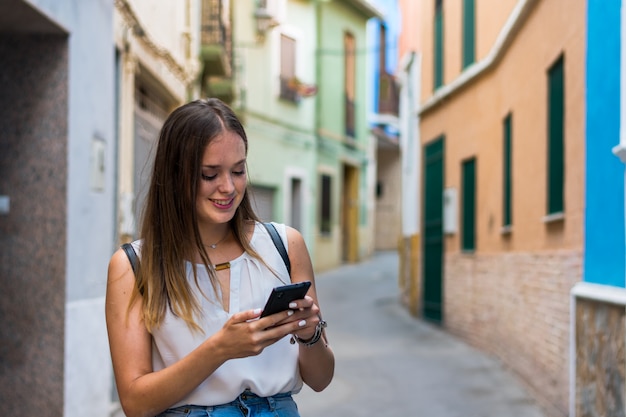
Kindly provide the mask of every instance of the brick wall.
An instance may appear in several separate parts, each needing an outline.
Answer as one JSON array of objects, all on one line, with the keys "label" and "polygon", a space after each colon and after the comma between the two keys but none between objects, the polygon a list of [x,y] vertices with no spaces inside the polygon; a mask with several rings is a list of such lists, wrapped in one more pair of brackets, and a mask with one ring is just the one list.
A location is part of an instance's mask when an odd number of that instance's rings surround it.
[{"label": "brick wall", "polygon": [[481,349],[495,355],[520,376],[550,417],[564,416],[568,415],[569,399],[569,360],[570,292],[575,283],[582,279],[581,250],[537,253],[483,254],[447,254],[444,269],[444,324],[450,332],[459,336]]}]

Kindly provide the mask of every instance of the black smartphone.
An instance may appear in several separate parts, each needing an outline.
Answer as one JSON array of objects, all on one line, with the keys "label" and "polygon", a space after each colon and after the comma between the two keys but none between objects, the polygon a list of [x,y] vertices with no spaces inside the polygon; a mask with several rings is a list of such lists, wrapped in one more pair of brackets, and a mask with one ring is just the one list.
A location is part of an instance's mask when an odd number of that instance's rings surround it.
[{"label": "black smartphone", "polygon": [[283,311],[288,309],[289,303],[295,300],[302,299],[304,298],[311,284],[311,281],[305,281],[277,287],[272,290],[261,315],[263,317]]}]

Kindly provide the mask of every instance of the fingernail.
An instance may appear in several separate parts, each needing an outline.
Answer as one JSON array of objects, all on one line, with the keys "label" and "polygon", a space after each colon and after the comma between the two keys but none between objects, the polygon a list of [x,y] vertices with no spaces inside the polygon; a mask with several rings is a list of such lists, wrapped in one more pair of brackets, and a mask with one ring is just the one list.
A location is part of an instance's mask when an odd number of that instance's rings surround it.
[{"label": "fingernail", "polygon": [[294,314],[294,311],[292,310],[288,310],[288,316],[290,316]]},{"label": "fingernail", "polygon": [[289,308],[295,309],[296,307],[297,309],[297,303],[293,302],[289,304]]},{"label": "fingernail", "polygon": [[299,327],[304,327],[306,324],[306,320],[302,320],[298,323]]},{"label": "fingernail", "polygon": [[257,315],[255,314],[260,314],[262,310],[261,308],[258,308],[254,310],[254,314]]}]

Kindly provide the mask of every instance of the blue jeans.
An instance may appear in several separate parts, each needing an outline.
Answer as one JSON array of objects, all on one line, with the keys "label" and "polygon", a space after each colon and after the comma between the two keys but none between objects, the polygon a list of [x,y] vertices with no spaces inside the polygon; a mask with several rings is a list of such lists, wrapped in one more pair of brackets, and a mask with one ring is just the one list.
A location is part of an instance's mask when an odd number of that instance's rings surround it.
[{"label": "blue jeans", "polygon": [[230,403],[214,406],[207,406],[187,405],[169,409],[156,417],[300,417],[297,406],[290,393],[283,393],[268,397],[260,397],[248,391],[244,391],[239,397]]}]

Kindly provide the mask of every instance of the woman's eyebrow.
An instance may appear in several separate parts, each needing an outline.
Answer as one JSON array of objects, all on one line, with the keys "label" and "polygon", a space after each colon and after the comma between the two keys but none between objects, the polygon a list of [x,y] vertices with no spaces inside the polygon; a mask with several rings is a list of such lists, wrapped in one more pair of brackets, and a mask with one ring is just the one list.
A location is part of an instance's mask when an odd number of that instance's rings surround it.
[{"label": "woman's eyebrow", "polygon": [[[213,169],[217,169],[221,167],[221,165],[204,165],[201,167],[206,168]],[[245,164],[246,160],[245,158],[233,164],[233,166],[242,165],[240,164]]]}]

